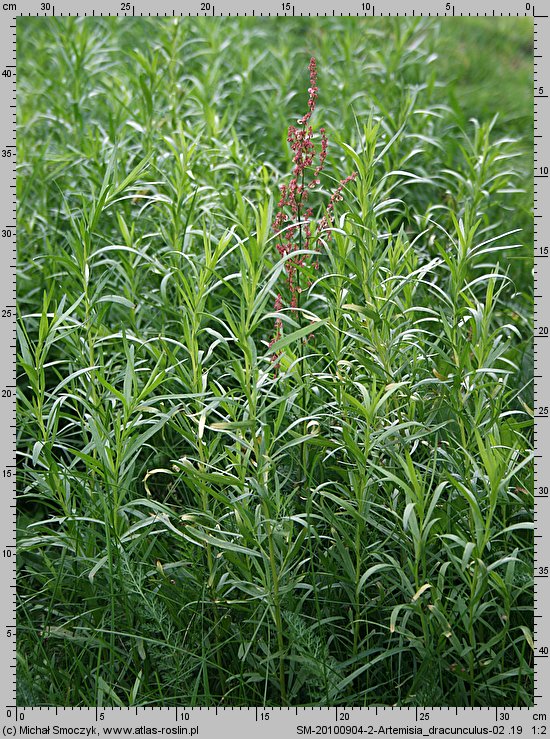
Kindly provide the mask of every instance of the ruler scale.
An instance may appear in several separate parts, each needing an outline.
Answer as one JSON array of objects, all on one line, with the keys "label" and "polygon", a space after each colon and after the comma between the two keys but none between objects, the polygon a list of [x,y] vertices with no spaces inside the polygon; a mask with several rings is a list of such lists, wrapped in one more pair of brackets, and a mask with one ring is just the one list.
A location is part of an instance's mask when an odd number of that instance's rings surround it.
[{"label": "ruler scale", "polygon": [[[544,396],[545,363],[544,358],[544,319],[546,315],[544,301],[545,267],[547,263],[544,257],[544,203],[548,195],[546,168],[544,164],[544,140],[543,136],[544,118],[548,90],[545,91],[543,69],[544,59],[542,38],[548,19],[535,17],[533,22],[534,74],[534,238],[535,260],[533,273],[534,287],[534,318],[535,322],[534,349],[534,404],[536,408]],[[544,437],[544,427],[545,419],[535,411],[534,427],[535,459],[534,469],[535,499],[534,519],[535,525],[534,553],[535,581],[534,601],[535,605],[534,633],[536,666],[534,680],[536,701],[540,701],[544,693],[543,666],[544,635],[543,620],[537,617],[541,615],[540,606],[544,601],[546,579],[548,572],[543,543],[539,535],[545,518],[544,482],[548,473],[547,464],[541,443]]]},{"label": "ruler scale", "polygon": [[[0,3],[0,62],[2,101],[0,231],[1,235],[0,294],[0,333],[5,359],[0,365],[0,387],[2,391],[0,464],[2,487],[0,500],[1,554],[0,573],[1,605],[0,655],[2,668],[0,714],[4,735],[46,734],[100,736],[107,734],[210,736],[279,737],[283,731],[290,736],[412,734],[427,736],[456,733],[532,737],[550,735],[550,544],[547,531],[550,527],[550,460],[545,450],[550,443],[550,395],[546,384],[550,358],[550,304],[544,290],[550,276],[550,155],[546,143],[546,132],[550,125],[550,22],[545,3],[522,2],[446,2],[426,0],[413,7],[409,1],[347,2],[335,8],[328,3],[300,2],[255,4],[246,0],[218,0],[214,3],[192,1],[179,8],[161,0],[152,7],[145,1],[118,2],[18,0],[14,3]],[[16,535],[16,425],[15,402],[16,368],[16,98],[17,90],[16,57],[17,18],[57,16],[180,17],[352,16],[357,18],[386,16],[471,17],[532,17],[534,34],[534,303],[535,329],[534,340],[535,532],[535,611],[534,632],[535,691],[533,708],[376,707],[278,708],[161,708],[68,708],[16,706]]]}]

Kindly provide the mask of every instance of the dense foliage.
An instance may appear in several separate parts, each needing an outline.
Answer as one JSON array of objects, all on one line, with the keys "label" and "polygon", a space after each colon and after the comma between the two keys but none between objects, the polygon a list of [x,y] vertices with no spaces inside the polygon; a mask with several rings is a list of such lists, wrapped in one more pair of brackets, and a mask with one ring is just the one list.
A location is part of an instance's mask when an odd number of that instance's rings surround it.
[{"label": "dense foliage", "polygon": [[[91,705],[531,705],[533,601],[532,540],[532,158],[531,24],[528,20],[454,22],[419,19],[104,19],[18,19],[18,420],[19,547],[18,686],[20,704]],[[498,79],[497,46],[508,33],[517,64],[508,72],[515,95],[475,88],[477,70]],[[288,195],[298,155],[308,157],[313,146],[317,159],[298,162],[308,189],[307,213],[301,192]],[[318,88],[307,97],[314,55]],[[464,67],[474,54],[482,59],[474,70]]]}]

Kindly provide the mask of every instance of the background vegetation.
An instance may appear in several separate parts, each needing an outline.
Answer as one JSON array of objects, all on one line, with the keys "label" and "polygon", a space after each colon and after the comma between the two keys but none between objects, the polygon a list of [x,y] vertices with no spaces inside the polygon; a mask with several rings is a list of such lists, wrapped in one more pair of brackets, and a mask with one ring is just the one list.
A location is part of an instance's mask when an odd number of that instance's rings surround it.
[{"label": "background vegetation", "polygon": [[[18,357],[19,538],[18,692],[22,705],[531,705],[533,598],[532,543],[532,25],[528,19],[431,21],[419,19],[18,19]],[[277,293],[290,303],[273,227],[280,184],[288,184],[292,164],[286,129],[306,112],[309,56],[317,58],[320,91],[312,127],[326,127],[329,143],[326,167],[309,202],[320,217],[340,179],[357,172],[335,207],[334,231],[318,238],[318,268],[301,295],[299,311],[273,309]],[[283,322],[283,338],[271,349],[276,316]]]}]

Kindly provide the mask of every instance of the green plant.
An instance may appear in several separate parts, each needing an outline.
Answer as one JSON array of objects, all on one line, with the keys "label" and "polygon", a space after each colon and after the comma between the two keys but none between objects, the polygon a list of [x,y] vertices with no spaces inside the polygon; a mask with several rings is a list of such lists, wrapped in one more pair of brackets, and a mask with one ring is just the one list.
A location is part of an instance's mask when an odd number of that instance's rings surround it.
[{"label": "green plant", "polygon": [[[127,19],[26,18],[18,20],[18,451],[18,701],[40,705],[531,705],[533,682],[531,306],[531,164],[526,143],[503,133],[496,97],[472,95],[467,122],[436,54],[447,55],[452,44],[445,22],[431,19]],[[301,109],[311,48],[323,73],[319,98],[310,62],[310,107],[325,125],[319,159],[308,162],[313,135]],[[298,164],[297,186],[313,180],[308,202],[274,193]],[[518,106],[532,121],[531,90],[517,79]],[[302,124],[288,145],[288,122],[301,116]],[[453,19],[468,40],[468,20]],[[480,21],[476,35],[493,31]]]}]

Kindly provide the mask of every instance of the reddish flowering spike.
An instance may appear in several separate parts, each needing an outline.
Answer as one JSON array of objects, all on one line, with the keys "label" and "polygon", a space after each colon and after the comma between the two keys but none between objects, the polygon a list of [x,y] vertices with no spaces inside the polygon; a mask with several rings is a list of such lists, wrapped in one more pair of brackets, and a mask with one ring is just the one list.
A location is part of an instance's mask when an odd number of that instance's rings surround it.
[{"label": "reddish flowering spike", "polygon": [[[298,120],[299,128],[292,125],[288,127],[287,140],[292,153],[292,174],[289,184],[280,186],[280,199],[277,206],[278,210],[273,223],[273,230],[279,237],[276,248],[281,258],[286,258],[285,267],[287,288],[290,298],[289,307],[296,311],[300,306],[300,297],[302,290],[300,279],[303,269],[310,268],[317,270],[319,266],[317,258],[312,264],[307,254],[288,256],[299,250],[318,251],[319,235],[331,226],[334,220],[334,203],[343,199],[342,192],[344,186],[357,177],[356,171],[342,179],[330,199],[313,235],[312,225],[314,213],[310,205],[306,206],[310,190],[321,184],[319,176],[324,167],[327,156],[328,142],[325,129],[320,127],[321,142],[318,151],[310,120],[315,110],[319,91],[317,84],[317,67],[315,58],[311,57],[308,67],[310,80],[308,91],[307,112]],[[282,320],[278,317],[275,321],[275,334],[270,343],[270,348],[282,335]],[[280,365],[280,353],[275,353],[272,357],[275,375]],[[274,307],[278,313],[283,307],[283,297],[278,293]],[[311,279],[306,272],[305,278],[307,286],[311,286]],[[327,242],[330,238],[330,231],[324,236]]]}]

